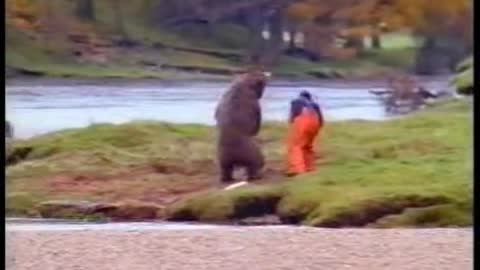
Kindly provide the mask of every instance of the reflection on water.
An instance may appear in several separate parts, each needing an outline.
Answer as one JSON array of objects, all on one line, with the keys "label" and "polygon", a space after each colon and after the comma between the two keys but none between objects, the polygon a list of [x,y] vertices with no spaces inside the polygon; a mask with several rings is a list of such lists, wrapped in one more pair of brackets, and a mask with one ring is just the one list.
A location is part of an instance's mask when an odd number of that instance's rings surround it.
[{"label": "reflection on water", "polygon": [[[15,126],[15,135],[22,138],[67,128],[84,127],[93,123],[123,123],[135,120],[154,120],[178,123],[214,124],[213,111],[222,93],[229,87],[229,83],[221,82],[212,83],[190,82],[166,83],[154,82],[94,83],[50,83],[46,82],[32,83],[18,83],[6,87],[6,116]],[[327,121],[354,119],[375,120],[384,120],[388,118],[381,103],[368,90],[383,90],[383,83],[377,82],[349,83],[334,81],[323,81],[321,82],[282,82],[276,82],[269,85],[262,100],[263,119],[267,121],[286,121],[288,114],[289,101],[302,90],[309,90],[315,95],[324,112]],[[427,80],[434,88],[445,87],[447,80]]]}]

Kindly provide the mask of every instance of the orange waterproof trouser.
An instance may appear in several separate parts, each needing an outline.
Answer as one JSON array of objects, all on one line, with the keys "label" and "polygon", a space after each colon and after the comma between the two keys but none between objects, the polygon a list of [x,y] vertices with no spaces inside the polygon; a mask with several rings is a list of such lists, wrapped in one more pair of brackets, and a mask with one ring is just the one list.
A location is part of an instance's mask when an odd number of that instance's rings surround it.
[{"label": "orange waterproof trouser", "polygon": [[288,173],[297,174],[304,173],[314,169],[314,156],[313,143],[321,127],[321,123],[319,121],[315,112],[307,111],[296,117],[290,127],[287,140],[288,150],[287,164],[288,168]]}]

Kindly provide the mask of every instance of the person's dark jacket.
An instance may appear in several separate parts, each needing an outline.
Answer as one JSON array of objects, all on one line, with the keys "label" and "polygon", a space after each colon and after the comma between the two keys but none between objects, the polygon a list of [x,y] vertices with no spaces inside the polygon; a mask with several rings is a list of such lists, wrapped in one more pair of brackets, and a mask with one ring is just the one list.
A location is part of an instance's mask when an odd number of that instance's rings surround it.
[{"label": "person's dark jacket", "polygon": [[318,117],[320,123],[323,123],[323,116],[320,109],[319,105],[315,102],[306,98],[301,96],[301,97],[295,99],[291,102],[289,122],[291,123],[296,117],[302,113],[302,111],[305,107],[308,108],[312,109],[317,113]]}]

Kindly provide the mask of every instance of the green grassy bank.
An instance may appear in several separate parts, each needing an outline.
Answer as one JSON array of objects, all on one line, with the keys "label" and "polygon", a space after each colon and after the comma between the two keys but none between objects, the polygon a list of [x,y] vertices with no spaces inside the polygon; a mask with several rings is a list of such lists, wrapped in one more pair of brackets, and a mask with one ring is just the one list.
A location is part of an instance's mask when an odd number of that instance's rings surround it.
[{"label": "green grassy bank", "polygon": [[250,216],[277,215],[283,222],[328,227],[363,226],[395,227],[400,226],[468,226],[472,224],[472,138],[471,104],[464,100],[440,104],[406,118],[384,122],[354,121],[328,123],[315,146],[319,154],[318,167],[315,172],[291,179],[283,177],[286,125],[278,123],[266,123],[262,129],[260,137],[267,159],[265,181],[232,191],[221,191],[217,183],[218,172],[214,163],[214,133],[211,128],[198,125],[173,125],[154,122],[137,122],[121,125],[94,125],[83,129],[67,130],[27,140],[14,142],[10,155],[13,163],[6,168],[7,216],[40,216],[39,203],[54,200],[83,200],[115,203],[131,201],[159,205],[164,210],[157,218],[179,220],[194,220],[206,222],[234,222]]}]

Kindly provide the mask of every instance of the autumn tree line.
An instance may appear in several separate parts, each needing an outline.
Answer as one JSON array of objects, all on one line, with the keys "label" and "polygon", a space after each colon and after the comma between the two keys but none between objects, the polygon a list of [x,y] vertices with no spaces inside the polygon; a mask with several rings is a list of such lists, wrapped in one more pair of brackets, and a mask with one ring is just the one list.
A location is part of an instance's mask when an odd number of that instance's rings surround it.
[{"label": "autumn tree line", "polygon": [[[246,62],[268,65],[274,65],[283,53],[300,54],[314,61],[355,57],[366,51],[364,39],[368,37],[374,49],[382,49],[382,34],[404,30],[408,30],[417,38],[422,41],[416,54],[416,71],[420,74],[430,74],[442,68],[453,69],[457,63],[472,53],[473,47],[473,6],[472,0],[282,0],[134,0],[143,19],[151,25],[173,30],[179,26],[200,25],[207,29],[206,34],[217,25],[226,24],[233,24],[244,28],[248,34],[248,44],[244,49]],[[130,39],[124,28],[125,10],[131,8],[131,0],[35,0],[45,4],[49,20],[55,17],[55,9],[48,8],[49,3],[56,1],[65,1],[70,3],[72,15],[85,22],[94,22],[100,20],[97,8],[100,2],[108,4],[112,12],[117,30],[126,39]],[[7,0],[7,10],[27,13],[29,0]]]}]

